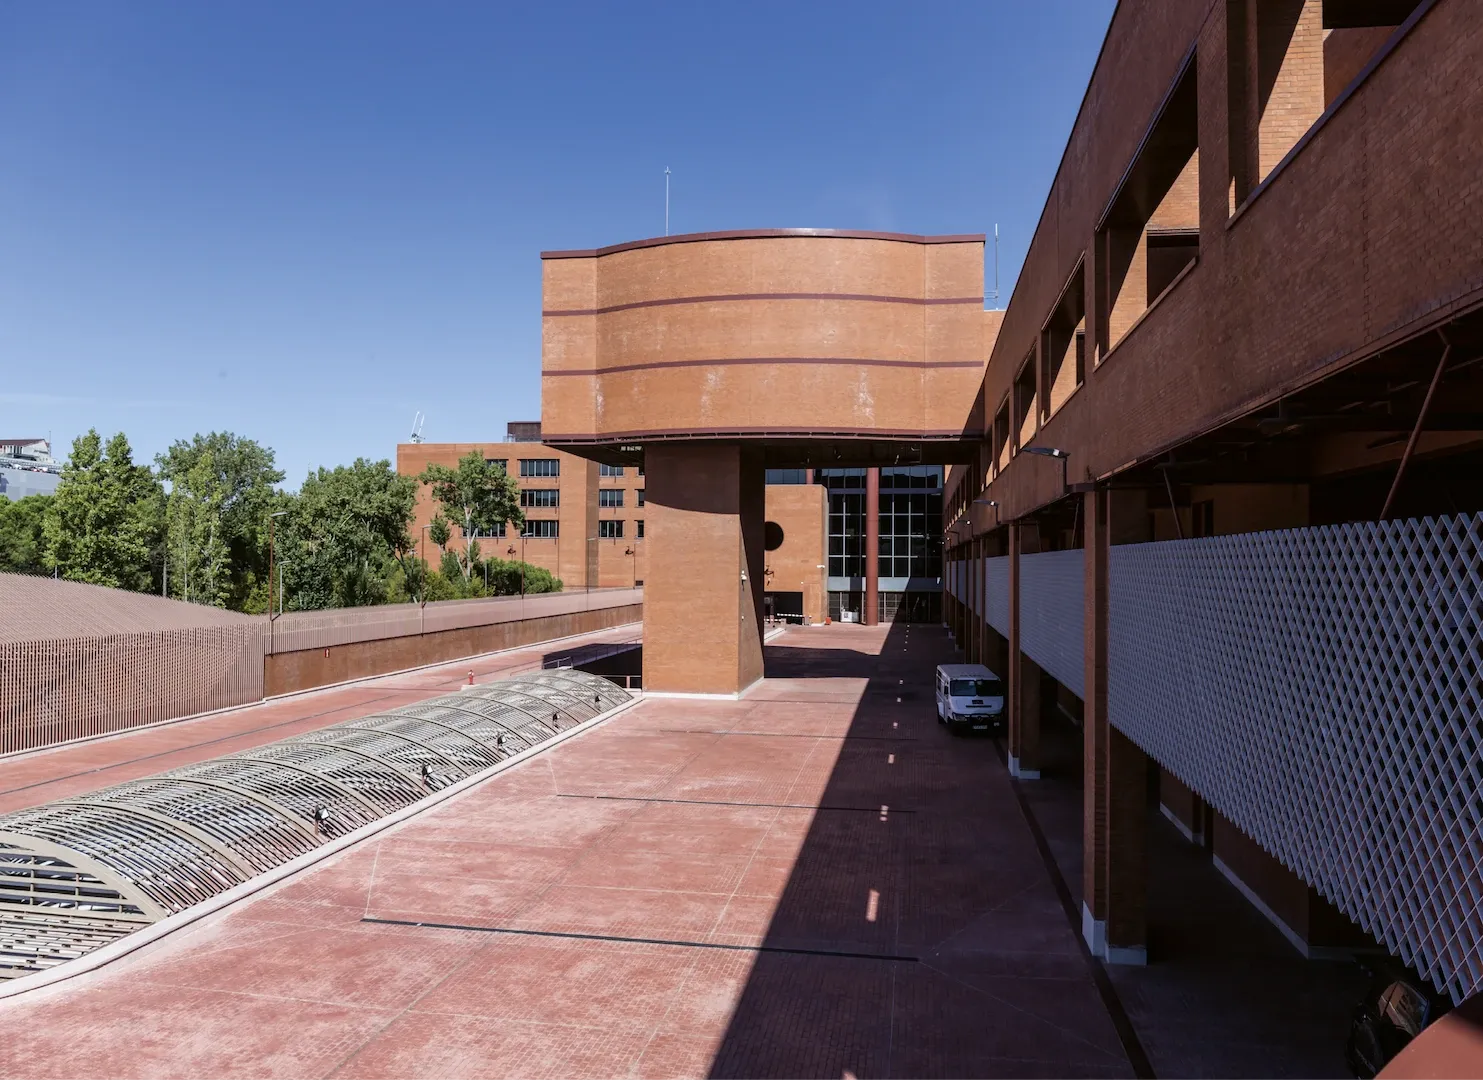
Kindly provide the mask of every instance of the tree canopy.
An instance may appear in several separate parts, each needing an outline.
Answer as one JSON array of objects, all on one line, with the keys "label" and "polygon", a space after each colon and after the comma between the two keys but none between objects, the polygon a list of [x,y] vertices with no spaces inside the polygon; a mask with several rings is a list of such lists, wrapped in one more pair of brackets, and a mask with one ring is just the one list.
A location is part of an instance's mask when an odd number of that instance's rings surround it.
[{"label": "tree canopy", "polygon": [[477,556],[472,544],[477,536],[501,534],[507,521],[520,527],[524,520],[519,504],[518,487],[497,462],[487,460],[477,448],[464,455],[453,470],[438,463],[430,464],[419,477],[422,484],[429,486],[444,515],[461,526],[466,543],[464,553],[452,552],[465,584],[470,582]]},{"label": "tree canopy", "polygon": [[386,602],[389,576],[392,565],[410,558],[412,542],[408,529],[416,499],[416,480],[396,474],[388,460],[372,461],[361,458],[349,466],[316,470],[307,477],[297,496],[284,499],[282,508],[289,512],[279,520],[278,558],[283,562],[286,607],[296,609],[360,606]]},{"label": "tree canopy", "polygon": [[133,464],[131,446],[123,433],[112,436],[104,447],[96,428],[75,440],[57,491],[46,508],[43,521],[44,567],[70,580],[140,591],[152,588],[152,571],[161,537],[162,491],[150,468]]},{"label": "tree canopy", "polygon": [[156,458],[160,478],[172,485],[166,508],[168,541],[166,551],[171,596],[242,609],[266,606],[267,517],[275,496],[274,486],[285,476],[275,465],[273,450],[229,432],[214,432],[178,441]]},{"label": "tree canopy", "polygon": [[44,549],[43,518],[53,496],[38,494],[28,496],[16,501],[0,498],[0,571],[27,573],[41,573],[44,568]]}]

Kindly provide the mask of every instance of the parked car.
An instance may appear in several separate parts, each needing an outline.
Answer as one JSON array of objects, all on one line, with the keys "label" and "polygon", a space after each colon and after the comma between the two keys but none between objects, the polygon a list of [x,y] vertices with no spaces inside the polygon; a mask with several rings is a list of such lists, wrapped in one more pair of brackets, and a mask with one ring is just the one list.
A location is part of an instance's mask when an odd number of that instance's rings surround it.
[{"label": "parked car", "polygon": [[1393,960],[1366,958],[1358,960],[1371,977],[1364,997],[1354,1011],[1346,1053],[1346,1061],[1356,1077],[1367,1080],[1376,1076],[1391,1060],[1426,1028],[1451,1009],[1451,1001],[1431,989],[1423,978]]},{"label": "parked car", "polygon": [[935,693],[938,722],[947,724],[954,733],[969,731],[996,733],[1003,730],[1006,697],[1002,680],[985,666],[978,664],[947,664],[936,667]]}]

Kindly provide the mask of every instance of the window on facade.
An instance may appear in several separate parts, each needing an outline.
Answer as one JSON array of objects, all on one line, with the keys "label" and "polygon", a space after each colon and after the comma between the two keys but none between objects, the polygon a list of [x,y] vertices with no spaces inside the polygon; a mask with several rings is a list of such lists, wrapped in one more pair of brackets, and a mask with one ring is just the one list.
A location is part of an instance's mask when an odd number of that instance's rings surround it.
[{"label": "window on facade", "polygon": [[1011,396],[1014,422],[1012,432],[1015,450],[1031,441],[1038,428],[1039,419],[1037,407],[1037,377],[1034,351],[1032,350],[1023,363],[1013,385]]},{"label": "window on facade", "polygon": [[635,522],[635,539],[645,539],[645,523],[644,519],[637,519]]},{"label": "window on facade", "polygon": [[1364,71],[1369,62],[1419,5],[1417,0],[1227,0],[1227,72],[1230,161],[1229,202],[1231,212],[1244,203],[1325,111]]},{"label": "window on facade", "polygon": [[477,534],[479,537],[496,538],[500,538],[506,536],[506,523],[501,523],[486,530],[478,530]]},{"label": "window on facade", "polygon": [[601,477],[621,477],[625,475],[625,470],[623,466],[616,466],[604,464],[600,464],[599,471]]},{"label": "window on facade", "polygon": [[941,489],[943,485],[943,467],[934,465],[882,467],[880,471],[880,486],[881,490],[894,489]]},{"label": "window on facade", "polygon": [[598,493],[599,499],[599,506],[611,508],[624,506],[624,489],[618,488],[610,488],[608,489],[600,489]]},{"label": "window on facade", "polygon": [[[1007,396],[996,413],[991,430],[993,476],[997,473],[1008,465],[1013,448],[1009,437],[1010,431],[1010,402]],[[971,486],[964,491],[965,502],[973,497]]]},{"label": "window on facade", "polygon": [[520,491],[519,504],[522,508],[555,508],[559,506],[559,489],[525,489]]},{"label": "window on facade", "polygon": [[882,490],[879,499],[879,530],[878,573],[880,578],[936,578],[942,575],[941,519],[943,498],[939,470],[935,490]]},{"label": "window on facade", "polygon": [[1084,263],[1078,265],[1041,333],[1041,352],[1042,362],[1041,385],[1047,389],[1041,401],[1042,418],[1048,420],[1084,381],[1085,292]]},{"label": "window on facade", "polygon": [[611,519],[598,521],[598,537],[602,539],[621,539],[624,534],[624,521]]},{"label": "window on facade", "polygon": [[1198,112],[1196,62],[1192,56],[1165,100],[1136,157],[1106,211],[1096,234],[1096,337],[1099,359],[1116,346],[1158,295],[1150,290],[1158,284],[1162,293],[1198,255]]},{"label": "window on facade", "polygon": [[765,483],[769,485],[801,485],[807,483],[807,469],[767,469],[765,475]]},{"label": "window on facade", "polygon": [[559,459],[540,458],[542,459],[519,459],[519,472],[521,477],[559,477]]},{"label": "window on facade", "polygon": [[527,519],[522,534],[525,538],[544,539],[553,539],[558,537],[558,521],[549,519],[535,520]]},{"label": "window on facade", "polygon": [[495,465],[502,471],[507,472],[508,459],[486,458],[486,463],[490,465]]},{"label": "window on facade", "polygon": [[638,488],[636,491],[636,505],[643,508],[646,504],[645,488]]}]

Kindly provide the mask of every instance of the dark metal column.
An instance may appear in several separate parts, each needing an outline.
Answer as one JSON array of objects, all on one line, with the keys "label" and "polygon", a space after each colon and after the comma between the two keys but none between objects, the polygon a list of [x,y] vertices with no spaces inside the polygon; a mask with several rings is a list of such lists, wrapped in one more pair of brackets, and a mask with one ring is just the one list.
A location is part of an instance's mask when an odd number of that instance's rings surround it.
[{"label": "dark metal column", "polygon": [[879,621],[879,497],[880,471],[878,467],[870,467],[866,472],[865,505],[864,509],[865,523],[864,557],[865,563],[865,592],[863,608],[863,616],[865,625],[877,625]]}]

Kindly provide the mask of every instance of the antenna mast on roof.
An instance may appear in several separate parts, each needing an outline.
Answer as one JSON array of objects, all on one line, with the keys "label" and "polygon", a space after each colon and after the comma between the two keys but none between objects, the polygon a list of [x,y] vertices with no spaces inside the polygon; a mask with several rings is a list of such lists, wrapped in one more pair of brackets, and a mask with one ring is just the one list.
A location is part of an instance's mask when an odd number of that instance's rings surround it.
[{"label": "antenna mast on roof", "polygon": [[1000,292],[999,287],[999,270],[998,259],[999,237],[999,225],[995,222],[993,251],[994,265],[994,286],[990,298],[994,303],[993,307],[997,309]]},{"label": "antenna mast on roof", "polygon": [[419,410],[415,415],[410,440],[413,444],[419,444],[423,442],[422,430],[424,421],[424,414]]},{"label": "antenna mast on roof", "polygon": [[670,173],[670,169],[667,165],[664,170],[665,178],[665,237],[669,235]]}]

